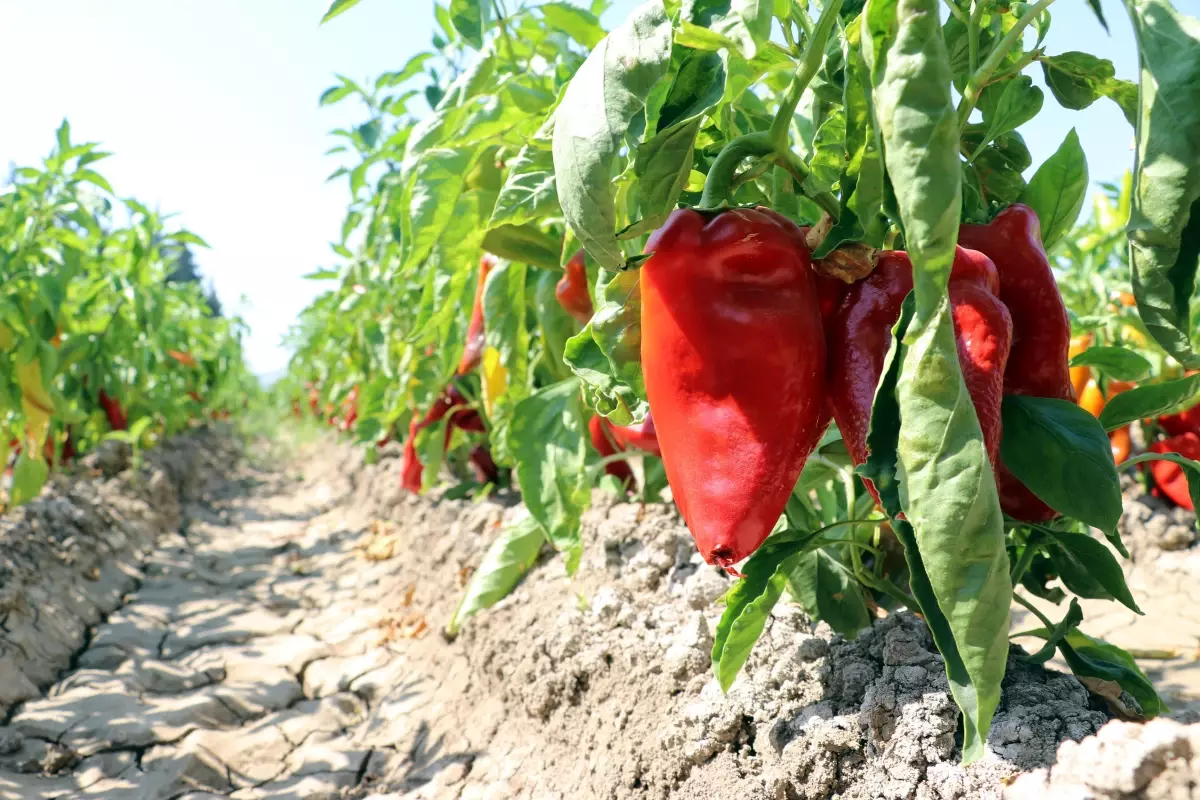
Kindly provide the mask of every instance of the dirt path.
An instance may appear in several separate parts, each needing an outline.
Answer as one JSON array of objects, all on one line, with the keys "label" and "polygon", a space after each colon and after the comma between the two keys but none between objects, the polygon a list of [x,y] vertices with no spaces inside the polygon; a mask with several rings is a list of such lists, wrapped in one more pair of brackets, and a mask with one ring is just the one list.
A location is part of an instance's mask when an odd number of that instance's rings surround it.
[{"label": "dirt path", "polygon": [[366,562],[334,531],[312,523],[335,498],[336,486],[323,482],[301,484],[282,475],[246,470],[212,489],[205,503],[185,506],[183,530],[162,538],[157,549],[139,564],[135,590],[92,633],[65,676],[41,698],[23,703],[0,730],[0,797],[15,800],[85,796],[144,798],[228,796],[238,798],[335,796],[361,781],[372,761],[392,755],[372,713],[382,702],[404,696],[412,684],[402,659],[382,641],[378,616],[370,611],[379,589],[360,569]]}]

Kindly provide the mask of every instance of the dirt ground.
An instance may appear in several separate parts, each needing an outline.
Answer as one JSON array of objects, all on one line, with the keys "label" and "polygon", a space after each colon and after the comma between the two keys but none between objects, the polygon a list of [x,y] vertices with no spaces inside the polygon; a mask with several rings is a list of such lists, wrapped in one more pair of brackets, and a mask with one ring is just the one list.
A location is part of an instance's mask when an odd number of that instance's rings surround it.
[{"label": "dirt ground", "polygon": [[[585,520],[583,565],[570,581],[550,552],[512,595],[449,641],[441,634],[476,564],[501,527],[525,512],[511,495],[477,501],[411,497],[399,489],[397,447],[366,467],[360,453],[321,442],[287,461],[241,458],[220,435],[187,440],[148,458],[138,479],[114,456],[0,524],[0,798],[516,798],[867,798],[1132,797],[1188,780],[1194,728],[1164,720],[1155,727],[1107,723],[1108,711],[1073,678],[1012,660],[985,759],[964,770],[955,743],[957,719],[940,660],[919,619],[895,614],[849,643],[782,602],[737,684],[724,696],[711,678],[708,650],[727,578],[702,563],[673,508],[616,504],[601,495]],[[1154,629],[1177,650],[1157,676],[1185,711],[1200,695],[1190,683],[1191,633],[1166,634],[1190,609],[1184,568],[1176,585],[1147,573],[1144,607]],[[1137,570],[1193,556],[1156,545],[1161,508],[1128,514]],[[1115,639],[1132,627],[1096,613],[1084,629]],[[1116,764],[1107,775],[1071,766],[1099,754]],[[1151,611],[1167,585],[1180,597]],[[1171,516],[1163,535],[1179,539],[1178,520]]]}]

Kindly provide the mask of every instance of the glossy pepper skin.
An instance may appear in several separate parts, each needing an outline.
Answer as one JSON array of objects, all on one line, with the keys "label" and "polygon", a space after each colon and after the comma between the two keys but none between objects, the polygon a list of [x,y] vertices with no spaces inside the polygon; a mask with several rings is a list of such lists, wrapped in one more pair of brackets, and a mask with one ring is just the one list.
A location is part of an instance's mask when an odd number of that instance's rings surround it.
[{"label": "glossy pepper skin", "polygon": [[[1187,476],[1180,465],[1166,461],[1152,461],[1150,467],[1151,473],[1160,492],[1177,505],[1188,510],[1195,510],[1189,489]],[[1174,452],[1193,460],[1200,460],[1200,435],[1189,432],[1150,445],[1150,451],[1156,453]]]},{"label": "glossy pepper skin", "polygon": [[581,249],[566,263],[564,276],[557,283],[555,293],[560,304],[579,324],[586,325],[593,315],[593,304],[589,291],[585,257],[585,251]]},{"label": "glossy pepper skin", "polygon": [[[892,337],[891,330],[900,317],[903,301],[913,286],[912,266],[907,254],[901,251],[883,251],[871,276],[849,287],[837,311],[832,314],[826,329],[828,356],[827,403],[854,463],[862,464],[868,456],[867,438],[874,395]],[[999,281],[995,265],[982,253],[957,247],[948,287],[960,366],[979,419],[986,450],[995,468],[1001,434],[1001,408],[1005,367],[1010,349],[1013,326],[1008,311],[998,297]],[[878,501],[873,485],[866,483]]]},{"label": "glossy pepper skin", "polygon": [[481,259],[472,312],[467,331],[464,352],[457,369],[457,375],[464,375],[474,370],[481,362],[485,341],[483,299],[486,280],[488,275],[497,262],[496,257],[486,252]]},{"label": "glossy pepper skin", "polygon": [[[625,448],[618,444],[612,430],[612,426],[602,416],[594,416],[589,420],[588,427],[591,444],[601,457],[606,458],[624,452]],[[626,491],[633,491],[636,485],[635,477],[631,467],[626,460],[616,460],[605,465],[605,473],[617,479]]]},{"label": "glossy pepper skin", "polygon": [[110,427],[115,431],[122,431],[127,430],[128,424],[128,420],[119,400],[110,396],[102,388],[98,394],[99,403],[104,411],[109,422]]},{"label": "glossy pepper skin", "polygon": [[803,233],[790,220],[766,208],[703,213],[692,209],[677,209],[650,238],[646,250],[652,255],[641,268],[641,352],[645,386],[672,494],[705,560],[728,570],[759,548],[780,516],[808,456],[820,437],[825,377],[825,345],[816,286]]},{"label": "glossy pepper skin", "polygon": [[1159,416],[1158,422],[1172,437],[1189,433],[1200,435],[1200,404],[1173,415]]},{"label": "glossy pepper skin", "polygon": [[[985,253],[995,263],[999,273],[1001,299],[1011,313],[1013,328],[1012,346],[1005,372],[1004,393],[1076,401],[1070,378],[1068,355],[1071,337],[1069,319],[1041,241],[1039,221],[1034,211],[1023,204],[1013,204],[986,225],[962,225],[959,232],[959,245]],[[1003,511],[1016,519],[1033,522],[1047,521],[1059,515],[1039,499],[1001,464],[997,470],[998,490]]]}]

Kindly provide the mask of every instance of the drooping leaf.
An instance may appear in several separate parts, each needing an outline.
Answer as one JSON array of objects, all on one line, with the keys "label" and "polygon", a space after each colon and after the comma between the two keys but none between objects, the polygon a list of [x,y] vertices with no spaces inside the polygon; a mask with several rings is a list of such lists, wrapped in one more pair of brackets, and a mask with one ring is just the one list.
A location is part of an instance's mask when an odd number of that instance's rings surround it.
[{"label": "drooping leaf", "polygon": [[1200,128],[1200,21],[1177,12],[1166,0],[1126,0],[1125,4],[1138,42],[1141,71],[1134,196],[1127,231],[1129,237],[1134,296],[1142,319],[1151,335],[1171,356],[1188,368],[1200,368],[1200,358],[1193,339],[1196,332],[1190,302],[1195,287],[1200,253],[1200,143],[1193,133]]},{"label": "drooping leaf", "polygon": [[1040,166],[1021,194],[1020,201],[1034,209],[1039,219],[1044,247],[1048,250],[1074,227],[1086,195],[1089,179],[1086,159],[1076,133],[1072,128],[1056,152]]},{"label": "drooping leaf", "polygon": [[623,268],[626,259],[616,236],[617,221],[612,180],[612,165],[625,141],[625,134],[635,116],[644,110],[646,98],[670,66],[671,26],[660,0],[652,0],[635,9],[627,21],[607,36],[593,51],[573,77],[558,108],[553,140],[553,157],[558,198],[569,226],[594,260],[604,268]]},{"label": "drooping leaf", "polygon": [[860,630],[871,624],[872,618],[863,596],[863,591],[849,569],[826,549],[817,549],[802,555],[788,576],[788,586],[811,618],[826,622],[836,632],[850,638]]},{"label": "drooping leaf", "polygon": [[525,504],[555,547],[566,554],[567,574],[573,574],[583,552],[579,534],[580,516],[590,501],[585,469],[586,453],[586,435],[578,379],[572,378],[541,389],[523,400],[515,407],[508,432],[508,445],[516,460],[516,476]]},{"label": "drooping leaf", "polygon": [[1080,597],[1092,599],[1115,599],[1136,613],[1142,613],[1130,592],[1120,565],[1107,547],[1099,541],[1086,534],[1060,531],[1046,531],[1051,540],[1046,544],[1046,552],[1064,585],[1072,592]]},{"label": "drooping leaf", "polygon": [[1076,676],[1115,682],[1125,691],[1134,697],[1147,717],[1152,718],[1169,710],[1145,675],[1128,652],[1110,643],[1087,635],[1077,629],[1070,632],[1059,645],[1065,659]]},{"label": "drooping leaf", "polygon": [[1095,527],[1107,534],[1114,534],[1122,509],[1122,499],[1119,479],[1105,430],[1097,419],[1074,403],[1057,399],[1012,395],[1004,396],[1002,410],[1003,432],[1001,444],[1001,458],[1010,471],[1037,496],[1052,508]]},{"label": "drooping leaf", "polygon": [[1131,125],[1136,124],[1137,106],[1137,87],[1133,83],[1116,78],[1112,62],[1085,52],[1073,51],[1056,56],[1043,56],[1039,58],[1045,80],[1055,98],[1065,109],[1080,110],[1086,108],[1102,96],[1111,98],[1122,110]]}]

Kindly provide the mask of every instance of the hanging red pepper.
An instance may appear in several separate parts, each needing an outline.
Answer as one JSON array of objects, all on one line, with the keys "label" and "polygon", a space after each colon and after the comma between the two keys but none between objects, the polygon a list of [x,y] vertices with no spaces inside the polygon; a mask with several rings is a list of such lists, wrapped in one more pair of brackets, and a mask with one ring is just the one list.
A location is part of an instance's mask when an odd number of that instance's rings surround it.
[{"label": "hanging red pepper", "polygon": [[408,436],[405,442],[401,464],[401,483],[403,488],[415,494],[420,493],[422,486],[423,465],[420,460],[415,447],[415,438],[420,426],[415,416],[410,423]]},{"label": "hanging red pepper", "polygon": [[[868,456],[867,437],[874,396],[891,340],[891,329],[899,318],[903,301],[913,286],[912,266],[907,254],[901,251],[882,251],[872,275],[850,286],[826,327],[828,359],[827,402],[854,464],[862,464]],[[1012,335],[1012,323],[1007,310],[998,297],[998,277],[995,265],[982,253],[958,247],[948,287],[951,303],[959,362],[981,426],[985,447],[995,467],[1001,432],[1001,408],[1004,372]],[[874,486],[867,482],[868,488],[878,501]]]},{"label": "hanging red pepper", "polygon": [[[602,416],[594,416],[589,421],[588,426],[592,445],[603,459],[622,453],[625,448],[619,445],[612,433],[610,424]],[[635,477],[629,463],[624,460],[616,460],[605,464],[605,472],[616,479],[626,491],[633,491],[636,487]]]},{"label": "hanging red pepper", "polygon": [[[1195,510],[1189,489],[1188,479],[1182,466],[1168,461],[1153,461],[1150,465],[1151,473],[1160,492],[1177,505],[1188,510]],[[1192,431],[1152,444],[1149,449],[1155,453],[1176,453],[1193,460],[1200,460],[1200,435]]]},{"label": "hanging red pepper", "polygon": [[475,446],[470,452],[468,458],[476,482],[483,484],[491,483],[496,484],[499,480],[499,471],[486,445],[481,444]]},{"label": "hanging red pepper", "polygon": [[[988,225],[962,225],[958,237],[960,245],[985,253],[995,264],[999,273],[1001,299],[1011,313],[1013,329],[1012,347],[1005,372],[1004,393],[1076,401],[1070,378],[1068,353],[1071,339],[1069,319],[1041,241],[1039,222],[1035,212],[1025,205],[1015,204],[999,214]],[[1017,519],[1034,522],[1048,521],[1058,515],[1000,464],[996,470],[1001,506],[1006,513]]]},{"label": "hanging red pepper", "polygon": [[310,384],[309,391],[309,398],[308,402],[310,411],[313,416],[318,416],[320,402],[319,393],[316,387]]},{"label": "hanging red pepper", "polygon": [[353,427],[357,419],[357,403],[359,390],[357,386],[354,386],[342,405],[343,416],[340,423],[340,429],[344,432],[350,431]]},{"label": "hanging red pepper", "polygon": [[127,430],[128,424],[127,418],[119,400],[110,396],[101,388],[98,396],[99,402],[105,413],[111,428],[115,431],[122,431]]},{"label": "hanging red pepper", "polygon": [[825,347],[817,289],[802,232],[790,220],[770,210],[738,208],[716,213],[677,209],[650,239],[645,250],[653,256],[642,265],[641,351],[645,384],[672,494],[705,560],[729,570],[759,547],[778,520],[808,456],[821,435],[825,369]]},{"label": "hanging red pepper", "polygon": [[589,290],[585,258],[585,251],[581,249],[566,263],[564,276],[557,283],[555,293],[560,304],[579,324],[586,325],[593,315],[593,305]]},{"label": "hanging red pepper", "polygon": [[467,332],[464,352],[457,369],[457,375],[464,375],[474,370],[480,364],[485,344],[483,300],[486,278],[497,262],[496,257],[486,252],[481,259],[472,312]]},{"label": "hanging red pepper", "polygon": [[[421,490],[423,466],[415,449],[415,438],[418,432],[437,423],[450,414],[444,438],[444,450],[448,450],[453,430],[457,428],[469,432],[486,432],[486,428],[478,411],[472,408],[459,408],[468,405],[469,400],[452,383],[437,397],[424,417],[419,419],[414,416],[410,424],[408,436],[405,443],[402,461],[402,486],[415,494]],[[451,412],[455,407],[459,410]]]},{"label": "hanging red pepper", "polygon": [[1158,422],[1169,435],[1176,436],[1188,433],[1194,433],[1200,436],[1200,404],[1172,415],[1159,416]]}]

